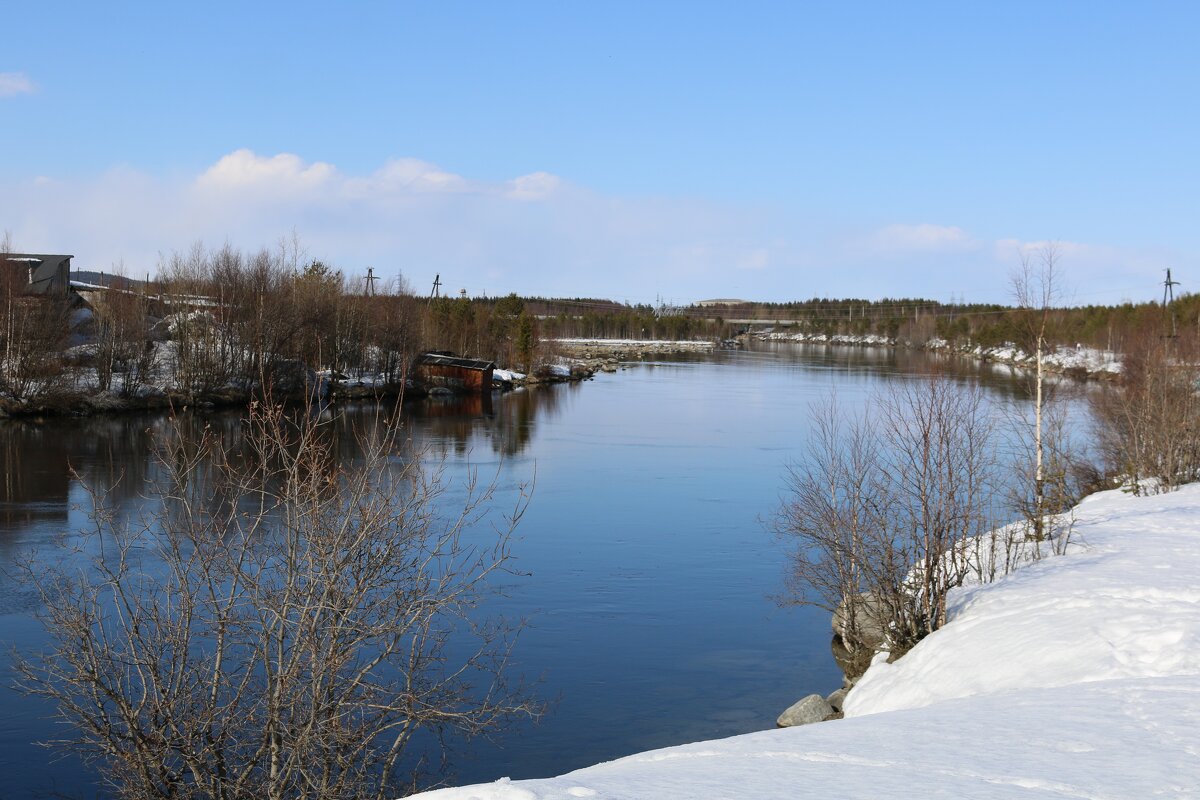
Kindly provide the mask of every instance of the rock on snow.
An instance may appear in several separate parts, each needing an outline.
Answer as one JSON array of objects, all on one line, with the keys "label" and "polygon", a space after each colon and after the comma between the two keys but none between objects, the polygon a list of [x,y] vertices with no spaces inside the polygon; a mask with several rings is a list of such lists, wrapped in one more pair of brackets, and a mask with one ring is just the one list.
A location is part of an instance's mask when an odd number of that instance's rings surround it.
[{"label": "rock on snow", "polygon": [[1200,485],[1170,494],[1140,499],[1112,491],[1090,497],[1080,506],[1071,554],[1038,562],[992,585],[962,589],[953,598],[951,622],[894,664],[875,663],[846,699],[844,720],[769,731],[638,754],[554,778],[445,789],[422,795],[433,800],[545,800],[587,797],[614,800],[630,798],[903,798],[925,796],[985,798],[1200,798]]}]

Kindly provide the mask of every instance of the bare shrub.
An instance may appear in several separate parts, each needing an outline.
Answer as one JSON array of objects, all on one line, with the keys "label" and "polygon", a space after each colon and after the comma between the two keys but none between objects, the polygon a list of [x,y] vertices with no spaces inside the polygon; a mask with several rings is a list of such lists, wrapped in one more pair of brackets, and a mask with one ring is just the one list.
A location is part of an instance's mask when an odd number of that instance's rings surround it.
[{"label": "bare shrub", "polygon": [[495,574],[509,568],[509,534],[524,510],[525,494],[499,528],[482,525],[491,491],[471,486],[462,509],[443,517],[443,483],[414,459],[398,456],[387,424],[362,439],[365,455],[351,470],[337,464],[327,432],[306,416],[295,422],[277,407],[258,405],[251,409],[245,449],[230,447],[212,431],[168,437],[162,451],[161,511],[137,525],[118,524],[98,497],[88,568],[27,575],[40,593],[52,646],[18,665],[24,691],[51,699],[72,733],[52,744],[77,751],[100,767],[114,794],[127,798],[386,798],[416,786],[420,769],[412,750],[421,737],[480,734],[540,709],[504,681],[512,628],[478,619],[477,607],[493,590]]},{"label": "bare shrub", "polygon": [[103,296],[103,302],[97,302],[96,351],[96,369],[99,389],[106,391],[113,387],[114,378],[118,379],[121,392],[127,396],[135,394],[138,388],[152,378],[153,352],[149,342],[148,305],[145,296],[117,285]]},{"label": "bare shrub", "polygon": [[1195,333],[1176,338],[1163,335],[1157,330],[1146,330],[1131,340],[1124,355],[1121,385],[1116,389],[1095,395],[1092,406],[1097,419],[1097,437],[1109,469],[1126,480],[1131,490],[1137,493],[1168,491],[1188,482],[1200,480],[1200,351]]},{"label": "bare shrub", "polygon": [[883,628],[891,654],[900,655],[946,622],[946,594],[965,580],[971,570],[971,552],[965,544],[994,528],[992,497],[993,467],[992,426],[979,388],[935,376],[904,383],[871,403],[865,416],[848,418],[832,403],[814,411],[809,459],[789,472],[790,495],[777,516],[775,527],[782,536],[795,540],[790,585],[795,601],[840,611],[851,629],[865,625]]}]

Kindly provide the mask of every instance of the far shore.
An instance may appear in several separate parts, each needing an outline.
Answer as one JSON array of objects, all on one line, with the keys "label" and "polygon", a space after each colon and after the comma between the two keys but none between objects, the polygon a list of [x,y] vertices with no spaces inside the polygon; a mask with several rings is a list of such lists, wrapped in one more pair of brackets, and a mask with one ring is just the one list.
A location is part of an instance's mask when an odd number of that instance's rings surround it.
[{"label": "far shore", "polygon": [[[1001,347],[957,346],[936,338],[922,344],[875,335],[831,335],[783,331],[744,334],[727,341],[569,338],[546,340],[547,345],[571,366],[567,368],[548,366],[543,378],[520,376],[519,384],[548,383],[589,378],[597,372],[616,372],[625,363],[685,353],[697,354],[744,347],[750,340],[798,343],[803,345],[902,348],[935,352],[1006,365],[1020,370],[1035,367],[1035,358],[1010,345]],[[66,390],[31,403],[0,399],[0,417],[38,418],[200,408],[207,409],[244,406],[254,397],[254,391],[230,386],[203,392],[191,392],[176,388],[145,385],[134,394],[109,391]],[[1120,375],[1122,365],[1116,354],[1081,347],[1069,348],[1059,347],[1044,356],[1043,365],[1047,371],[1079,379],[1114,379]],[[428,393],[418,385],[385,383],[350,378],[334,383],[331,400],[418,398]],[[304,400],[303,393],[295,393],[287,399]],[[511,389],[512,380],[501,383]]]}]

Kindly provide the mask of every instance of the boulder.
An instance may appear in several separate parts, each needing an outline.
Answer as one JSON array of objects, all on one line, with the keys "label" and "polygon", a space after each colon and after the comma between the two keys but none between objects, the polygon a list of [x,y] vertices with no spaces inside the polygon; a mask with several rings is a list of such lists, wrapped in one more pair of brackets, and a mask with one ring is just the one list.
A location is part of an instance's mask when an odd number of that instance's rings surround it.
[{"label": "boulder", "polygon": [[834,711],[840,713],[843,709],[843,702],[849,691],[847,688],[841,688],[830,694],[825,698]]},{"label": "boulder", "polygon": [[834,714],[834,710],[823,696],[816,694],[807,696],[791,706],[780,715],[777,720],[777,727],[788,727],[809,724],[823,721]]},{"label": "boulder", "polygon": [[832,624],[834,632],[848,642],[852,641],[861,645],[878,649],[886,641],[886,633],[882,620],[888,613],[880,600],[873,592],[859,594],[852,626],[847,603],[841,603],[833,613]]},{"label": "boulder", "polygon": [[831,644],[831,648],[835,661],[844,674],[847,685],[853,685],[864,673],[877,652],[887,649],[886,629],[883,621],[887,614],[883,604],[877,596],[871,593],[863,593],[857,597],[852,620],[848,605],[844,602],[837,607],[832,616],[832,626],[834,633]]}]

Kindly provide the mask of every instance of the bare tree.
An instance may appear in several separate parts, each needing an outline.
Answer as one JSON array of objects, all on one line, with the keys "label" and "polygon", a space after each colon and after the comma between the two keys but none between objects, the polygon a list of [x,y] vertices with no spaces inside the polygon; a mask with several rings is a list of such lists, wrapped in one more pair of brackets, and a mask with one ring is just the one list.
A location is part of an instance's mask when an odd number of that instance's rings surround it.
[{"label": "bare tree", "polygon": [[1121,385],[1093,395],[1092,406],[1097,422],[1096,431],[1109,469],[1126,480],[1130,489],[1138,493],[1168,491],[1190,481],[1200,480],[1200,384],[1200,343],[1195,333],[1186,332],[1178,337],[1162,336],[1160,323],[1131,338],[1124,353]]},{"label": "bare tree", "polygon": [[972,568],[968,543],[995,527],[991,498],[993,471],[992,425],[979,388],[936,376],[901,384],[885,396],[873,399],[866,416],[846,419],[832,404],[816,411],[808,459],[790,472],[790,495],[777,516],[775,530],[797,544],[792,559],[791,589],[797,602],[821,606],[842,615],[848,628],[874,627],[886,633],[888,650],[897,657],[947,621],[946,594],[965,580]]},{"label": "bare tree", "polygon": [[138,388],[149,379],[153,366],[153,353],[149,339],[148,307],[143,288],[139,290],[124,281],[114,281],[113,285],[93,305],[96,316],[96,369],[98,386],[103,392],[112,388],[114,377],[119,378],[120,392],[127,396],[135,394]]},{"label": "bare tree", "polygon": [[1048,328],[1054,304],[1061,299],[1060,248],[1055,242],[1044,244],[1033,252],[1023,251],[1021,255],[1021,267],[1011,278],[1012,293],[1019,309],[1018,324],[1023,340],[1017,344],[1027,351],[1032,350],[1035,356],[1034,401],[1034,465],[1032,517],[1035,538],[1041,539],[1044,535],[1044,521],[1046,509],[1044,419],[1046,402],[1045,359]]},{"label": "bare tree", "polygon": [[525,493],[499,528],[482,525],[491,491],[472,486],[460,511],[442,516],[442,482],[409,454],[398,456],[387,424],[362,436],[365,456],[351,469],[337,465],[327,431],[307,417],[291,418],[277,406],[255,405],[250,412],[246,448],[231,448],[206,427],[197,437],[175,433],[163,445],[162,509],[140,525],[118,524],[98,495],[89,569],[28,575],[43,600],[51,649],[18,665],[24,691],[51,699],[74,733],[55,743],[98,763],[116,795],[127,798],[387,798],[416,786],[418,767],[412,749],[420,736],[477,735],[539,709],[503,678],[513,629],[478,618],[478,608],[509,564],[509,533],[525,509]]}]

